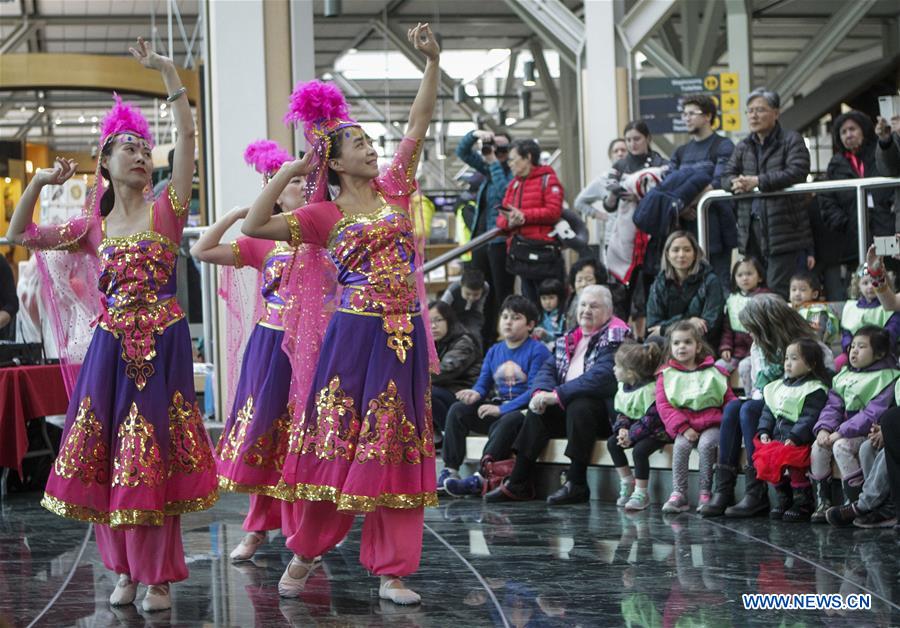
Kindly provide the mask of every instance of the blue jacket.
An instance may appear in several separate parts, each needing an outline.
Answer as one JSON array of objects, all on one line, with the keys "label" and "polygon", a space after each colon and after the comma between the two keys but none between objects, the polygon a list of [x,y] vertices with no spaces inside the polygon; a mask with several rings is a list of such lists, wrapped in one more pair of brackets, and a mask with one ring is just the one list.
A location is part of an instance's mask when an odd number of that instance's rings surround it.
[{"label": "blue jacket", "polygon": [[[499,212],[498,208],[502,203],[506,190],[513,176],[509,168],[498,160],[489,164],[478,151],[472,150],[477,140],[473,131],[469,131],[461,140],[456,150],[457,157],[471,167],[485,176],[485,180],[479,188],[477,195],[477,208],[471,223],[467,225],[471,231],[473,237],[495,227]],[[478,230],[481,216],[486,211],[483,229]],[[501,236],[491,242],[505,242],[505,236]]]},{"label": "blue jacket", "polygon": [[584,374],[570,381],[565,381],[577,341],[579,329],[574,330],[556,340],[555,353],[545,361],[534,381],[533,391],[542,391],[555,392],[563,406],[580,397],[599,399],[612,399],[617,391],[617,381],[613,373],[614,355],[621,343],[631,335],[630,329],[624,321],[614,317],[602,329],[591,338],[584,361]]}]

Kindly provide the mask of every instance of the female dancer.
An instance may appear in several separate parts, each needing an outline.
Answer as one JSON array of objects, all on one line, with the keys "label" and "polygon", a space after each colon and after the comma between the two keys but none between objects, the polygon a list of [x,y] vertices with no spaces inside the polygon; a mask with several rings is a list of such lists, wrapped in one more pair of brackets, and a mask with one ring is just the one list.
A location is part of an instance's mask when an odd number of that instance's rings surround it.
[{"label": "female dancer", "polygon": [[[424,75],[410,112],[407,132],[389,169],[379,176],[376,151],[358,124],[349,119],[346,104],[338,89],[315,81],[296,88],[287,119],[303,121],[311,150],[303,159],[285,165],[253,204],[242,228],[246,235],[303,243],[287,275],[286,348],[293,365],[292,398],[297,411],[284,470],[285,489],[295,498],[296,532],[286,542],[295,555],[278,584],[282,596],[298,596],[314,566],[313,558],[328,551],[344,538],[358,513],[365,513],[360,560],[371,573],[381,576],[380,597],[401,604],[414,604],[421,598],[399,579],[419,568],[425,506],[436,505],[429,367],[436,357],[427,322],[423,322],[424,287],[421,245],[417,247],[408,196],[414,191],[420,145],[432,117],[439,76],[439,47],[429,26],[420,24],[407,33],[412,44],[427,57]],[[330,320],[321,290],[312,290],[316,255],[323,256],[326,247],[342,289]],[[291,213],[272,217],[272,205],[287,183],[296,175],[307,175],[307,205]],[[328,183],[337,188],[335,200],[328,200]],[[328,319],[324,338],[317,333]]]},{"label": "female dancer", "polygon": [[[191,248],[191,255],[201,261],[238,268],[245,266],[255,269],[261,274],[260,289],[265,308],[246,343],[231,412],[216,448],[219,486],[223,490],[250,493],[250,508],[242,526],[247,535],[229,556],[235,561],[249,560],[267,537],[266,531],[283,527],[281,509],[286,503],[277,498],[276,487],[280,478],[287,448],[291,418],[288,406],[291,367],[287,356],[282,349],[283,330],[282,313],[284,302],[280,290],[283,271],[292,258],[294,249],[286,243],[243,237],[226,244],[220,244],[221,237],[237,221],[245,217],[249,208],[233,209],[212,225]],[[274,142],[262,140],[250,145],[244,153],[245,161],[263,175],[265,184],[292,157]],[[289,211],[303,204],[304,179],[298,176],[291,179],[275,203],[274,212]]]},{"label": "female dancer", "polygon": [[195,132],[191,112],[172,60],[156,54],[141,38],[132,53],[143,66],[161,71],[179,131],[171,183],[158,200],[147,199],[151,178],[151,137],[146,119],[116,97],[116,104],[104,120],[100,136],[97,183],[86,214],[61,225],[34,225],[31,217],[42,186],[61,184],[74,174],[75,162],[57,159],[54,168],[37,172],[17,205],[7,237],[32,249],[63,249],[99,257],[99,294],[84,295],[84,301],[101,302],[100,316],[71,396],[60,452],[51,471],[42,505],[61,516],[95,523],[96,543],[105,566],[120,576],[109,601],[113,606],[133,603],[139,581],[149,586],[142,607],[149,612],[170,608],[169,583],[187,578],[180,528],[180,514],[210,508],[217,498],[215,463],[194,392],[190,336],[187,322],[175,298],[175,264],[192,184]]}]

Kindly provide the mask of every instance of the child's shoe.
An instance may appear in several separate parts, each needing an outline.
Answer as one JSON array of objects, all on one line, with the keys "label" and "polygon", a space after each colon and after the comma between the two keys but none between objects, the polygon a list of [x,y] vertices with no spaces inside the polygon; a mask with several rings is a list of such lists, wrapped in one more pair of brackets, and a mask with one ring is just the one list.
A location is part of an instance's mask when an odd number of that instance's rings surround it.
[{"label": "child's shoe", "polygon": [[444,483],[444,489],[446,493],[452,496],[481,495],[483,484],[481,477],[476,473],[466,478],[452,477],[447,478]]},{"label": "child's shoe", "polygon": [[683,494],[678,491],[673,491],[668,499],[662,508],[662,512],[668,514],[687,512],[690,508],[687,498]]},{"label": "child's shoe", "polygon": [[616,503],[617,507],[624,507],[628,502],[635,489],[635,481],[633,476],[629,478],[620,478],[620,492]]},{"label": "child's shoe", "polygon": [[644,511],[649,505],[649,495],[645,489],[636,488],[628,501],[625,505],[625,511]]},{"label": "child's shoe", "polygon": [[436,492],[442,492],[445,490],[444,483],[447,479],[452,478],[459,478],[458,472],[449,470],[451,469],[444,468],[441,471],[437,479],[436,484]]},{"label": "child's shoe", "polygon": [[702,491],[704,492],[700,492],[699,497],[698,504],[696,510],[699,514],[703,508],[708,505],[711,500],[711,493],[707,491]]}]

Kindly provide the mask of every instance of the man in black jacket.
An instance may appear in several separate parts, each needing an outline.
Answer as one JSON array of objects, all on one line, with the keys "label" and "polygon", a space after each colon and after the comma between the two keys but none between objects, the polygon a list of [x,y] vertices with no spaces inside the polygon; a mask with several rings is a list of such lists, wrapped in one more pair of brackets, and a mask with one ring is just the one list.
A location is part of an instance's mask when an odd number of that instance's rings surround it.
[{"label": "man in black jacket", "polygon": [[[751,134],[737,145],[722,178],[722,188],[738,195],[754,191],[769,192],[782,189],[805,181],[810,169],[810,155],[803,139],[798,133],[783,129],[778,122],[780,99],[778,94],[765,88],[752,91],[747,102],[747,116]],[[812,230],[807,213],[796,194],[762,198],[738,198],[738,221],[739,249],[743,254],[757,256],[766,268],[767,287],[784,297],[788,298],[790,278],[798,269],[814,267]]]}]

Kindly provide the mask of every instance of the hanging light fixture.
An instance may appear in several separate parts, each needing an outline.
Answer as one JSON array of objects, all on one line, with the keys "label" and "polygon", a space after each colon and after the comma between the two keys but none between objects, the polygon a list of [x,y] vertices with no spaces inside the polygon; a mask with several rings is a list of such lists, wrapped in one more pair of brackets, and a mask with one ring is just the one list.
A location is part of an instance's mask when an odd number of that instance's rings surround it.
[{"label": "hanging light fixture", "polygon": [[324,0],[323,16],[327,18],[339,17],[341,13],[342,5],[341,0]]},{"label": "hanging light fixture", "polygon": [[535,64],[534,60],[528,60],[530,61],[525,61],[523,65],[524,73],[523,85],[527,87],[532,87],[536,85],[535,74]]},{"label": "hanging light fixture", "polygon": [[518,93],[519,109],[519,119],[526,119],[531,117],[531,92],[526,89],[520,89]]}]

